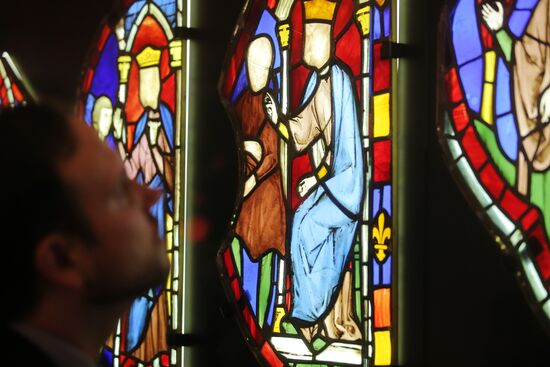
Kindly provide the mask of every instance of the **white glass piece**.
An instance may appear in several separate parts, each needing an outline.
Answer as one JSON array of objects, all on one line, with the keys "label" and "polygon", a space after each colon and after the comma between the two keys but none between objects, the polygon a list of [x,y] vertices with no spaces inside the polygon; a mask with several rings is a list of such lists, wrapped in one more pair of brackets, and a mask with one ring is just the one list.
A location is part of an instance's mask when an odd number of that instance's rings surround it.
[{"label": "white glass piece", "polygon": [[287,358],[293,360],[312,360],[312,355],[309,349],[305,343],[301,338],[283,337],[272,337],[271,342],[273,346],[276,350]]},{"label": "white glass piece", "polygon": [[502,232],[505,236],[509,236],[513,232],[515,228],[514,224],[508,218],[496,205],[492,205],[487,211],[487,213],[491,220]]},{"label": "white glass piece", "polygon": [[521,262],[523,266],[525,275],[527,279],[530,284],[536,299],[539,302],[546,298],[548,294],[544,286],[533,262],[528,252],[526,243],[524,241],[520,246],[518,250],[520,256]]},{"label": "white glass piece", "polygon": [[344,363],[354,365],[361,365],[362,360],[361,357],[361,348],[360,344],[352,344],[336,342],[330,345],[317,356],[316,356],[315,360],[320,361],[332,362],[337,363]]},{"label": "white glass piece", "polygon": [[454,160],[457,160],[463,153],[461,148],[459,144],[456,140],[452,139],[448,139],[448,144],[451,155]]},{"label": "white glass piece", "polygon": [[[483,208],[491,204],[492,204],[492,200],[485,190],[480,184],[475,175],[470,165],[464,157],[457,162],[457,166],[463,177],[478,201]],[[508,235],[512,232],[511,231],[505,234]]]},{"label": "white glass piece", "polygon": [[512,234],[510,237],[510,241],[514,247],[516,247],[520,244],[523,239],[523,236],[521,230],[517,229],[512,233]]}]

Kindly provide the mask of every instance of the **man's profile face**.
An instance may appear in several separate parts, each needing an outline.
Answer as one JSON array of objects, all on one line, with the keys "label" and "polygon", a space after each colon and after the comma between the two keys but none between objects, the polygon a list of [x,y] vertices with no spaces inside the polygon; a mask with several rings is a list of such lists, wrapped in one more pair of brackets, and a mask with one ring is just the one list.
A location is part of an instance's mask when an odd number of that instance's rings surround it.
[{"label": "man's profile face", "polygon": [[118,155],[101,142],[94,131],[83,123],[70,123],[77,141],[77,151],[73,156],[61,165],[60,170],[63,179],[75,193],[77,200],[94,236],[94,242],[85,249],[86,257],[84,261],[84,278],[91,298],[101,300],[134,297],[151,287],[161,284],[166,280],[170,266],[164,243],[159,239],[155,221],[149,212],[149,208],[159,199],[160,194],[129,180]]}]

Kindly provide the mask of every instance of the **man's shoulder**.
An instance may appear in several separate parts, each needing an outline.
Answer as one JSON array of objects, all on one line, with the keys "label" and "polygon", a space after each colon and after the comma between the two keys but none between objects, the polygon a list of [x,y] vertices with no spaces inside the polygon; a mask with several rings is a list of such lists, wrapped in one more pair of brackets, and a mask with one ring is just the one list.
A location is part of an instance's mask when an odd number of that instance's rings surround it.
[{"label": "man's shoulder", "polygon": [[19,365],[34,365],[44,367],[55,367],[55,364],[36,346],[3,322],[0,327],[0,340],[2,340],[3,350],[7,352],[2,358],[2,365],[7,366],[13,364],[14,366]]}]

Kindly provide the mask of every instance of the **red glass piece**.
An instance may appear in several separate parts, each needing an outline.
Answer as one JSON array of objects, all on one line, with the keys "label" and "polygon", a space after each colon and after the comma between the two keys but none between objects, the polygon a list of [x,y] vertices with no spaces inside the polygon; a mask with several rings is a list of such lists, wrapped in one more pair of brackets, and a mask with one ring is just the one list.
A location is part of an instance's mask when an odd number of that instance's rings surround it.
[{"label": "red glass piece", "polygon": [[133,147],[133,143],[135,131],[136,126],[135,123],[127,123],[127,138],[128,136],[127,143],[127,148],[130,152]]},{"label": "red glass piece", "polygon": [[464,136],[462,138],[462,145],[467,156],[475,169],[479,169],[480,166],[486,162],[487,156],[483,147],[479,141],[474,130],[471,125],[465,132]]},{"label": "red glass piece", "polygon": [[163,84],[161,91],[161,100],[167,105],[168,105],[171,111],[175,111],[175,75],[173,72],[173,74],[169,76]]},{"label": "red glass piece", "polygon": [[267,2],[267,6],[270,10],[275,8],[276,2],[276,0],[268,0]]},{"label": "red glass piece", "polygon": [[240,285],[236,277],[231,282],[231,288],[236,301],[240,300],[242,293]]},{"label": "red glass piece", "polygon": [[17,84],[12,82],[12,90],[14,97],[15,100],[20,103],[23,102],[24,98]]},{"label": "red glass piece", "polygon": [[290,287],[291,285],[290,276],[287,272],[286,277],[286,285],[285,289],[286,297],[285,299],[286,303],[286,309],[287,311],[290,310],[291,306],[291,296]]},{"label": "red glass piece", "polygon": [[357,79],[355,83],[356,84],[356,88],[357,92],[358,100],[361,100],[361,94],[362,96],[361,91],[362,91],[361,84],[361,80],[359,79]]},{"label": "red glass piece", "polygon": [[373,74],[374,72],[373,91],[378,92],[389,88],[390,84],[390,64],[389,60],[381,60],[381,53],[382,43],[376,42],[373,46],[373,61],[374,67]]},{"label": "red glass piece", "polygon": [[[139,71],[137,63],[134,61],[132,61],[130,70],[127,88],[128,88],[127,97],[125,107],[126,118],[128,123],[136,123],[141,116],[144,112],[144,109],[139,99]],[[134,139],[127,139],[130,141]]]},{"label": "red glass piece", "polygon": [[374,290],[374,305],[373,309],[374,311],[374,324],[375,328],[382,328],[391,326],[391,290],[388,288]]},{"label": "red glass piece", "polygon": [[456,69],[457,68],[452,68],[446,73],[445,77],[448,101],[455,103],[461,101],[463,98],[462,93],[458,79],[458,75]]},{"label": "red glass piece", "polygon": [[488,190],[493,199],[498,199],[500,196],[504,187],[504,183],[498,172],[494,168],[492,164],[489,164],[481,171],[480,176],[481,181],[486,189]]},{"label": "red glass piece", "polygon": [[132,46],[132,53],[137,54],[146,47],[149,46],[156,48],[164,48],[168,44],[166,36],[161,26],[153,16],[148,15],[144,19],[138,29],[134,42]]},{"label": "red glass piece", "polygon": [[374,169],[373,180],[376,182],[385,182],[390,180],[391,174],[391,141],[387,140],[382,141],[378,141],[373,144],[373,155]]},{"label": "red glass piece", "polygon": [[302,154],[292,160],[292,166],[291,189],[292,209],[294,210],[301,204],[304,199],[299,197],[297,191],[297,187],[299,180],[312,171],[312,168],[308,154]]},{"label": "red glass piece", "polygon": [[335,38],[339,37],[341,33],[353,18],[352,17],[353,12],[354,8],[353,0],[342,0],[339,5],[337,11],[333,30],[333,34]]},{"label": "red glass piece", "polygon": [[463,130],[470,121],[469,115],[465,103],[461,103],[461,104],[454,108],[452,112],[453,120],[455,125],[455,129],[459,132]]},{"label": "red glass piece", "polygon": [[336,44],[336,56],[351,68],[353,76],[358,76],[361,71],[361,39],[360,34],[354,22],[338,41]]},{"label": "red glass piece", "polygon": [[103,49],[106,41],[110,33],[110,27],[107,25],[105,25],[102,29],[100,34],[97,46],[98,53],[100,53]]},{"label": "red glass piece", "polygon": [[226,270],[228,278],[232,278],[235,274],[235,268],[233,262],[231,249],[227,248],[224,252],[224,257],[223,257]]},{"label": "red glass piece", "polygon": [[514,220],[516,220],[528,209],[528,205],[525,203],[517,196],[511,190],[507,189],[500,203],[505,212]]},{"label": "red glass piece", "polygon": [[492,49],[493,47],[493,38],[491,34],[483,23],[480,23],[481,31],[481,38],[483,46],[486,49]]},{"label": "red glass piece", "polygon": [[254,316],[251,312],[249,307],[245,307],[242,311],[243,317],[247,325],[252,338],[254,340],[255,344],[259,346],[264,340],[263,336],[260,329],[258,327],[255,320]]},{"label": "red glass piece", "polygon": [[168,367],[170,364],[168,354],[164,353],[163,353],[160,358],[161,365],[164,367]]},{"label": "red glass piece", "polygon": [[295,113],[299,109],[304,96],[305,88],[307,82],[310,74],[312,71],[303,65],[300,65],[291,71],[290,80],[291,89],[290,94],[290,110],[291,114]]},{"label": "red glass piece", "polygon": [[296,1],[293,7],[290,18],[291,28],[290,60],[290,64],[293,66],[301,62],[302,58],[303,38],[304,27],[303,22],[303,16],[302,1]]},{"label": "red glass piece", "polygon": [[270,367],[283,367],[284,365],[279,358],[278,358],[269,342],[265,342],[261,348],[261,352],[266,361]]},{"label": "red glass piece", "polygon": [[539,245],[537,249],[531,249],[534,254],[536,264],[540,273],[542,277],[544,282],[550,280],[550,248],[548,243],[546,239],[544,228],[540,223],[536,228],[530,235],[531,238],[535,238]]},{"label": "red glass piece", "polygon": [[86,73],[84,80],[83,88],[83,92],[87,93],[89,90],[93,79],[94,73],[94,69],[88,69],[88,71]]},{"label": "red glass piece", "polygon": [[535,208],[531,208],[527,214],[522,218],[521,223],[523,231],[526,232],[537,222],[539,218],[539,214],[537,210]]}]

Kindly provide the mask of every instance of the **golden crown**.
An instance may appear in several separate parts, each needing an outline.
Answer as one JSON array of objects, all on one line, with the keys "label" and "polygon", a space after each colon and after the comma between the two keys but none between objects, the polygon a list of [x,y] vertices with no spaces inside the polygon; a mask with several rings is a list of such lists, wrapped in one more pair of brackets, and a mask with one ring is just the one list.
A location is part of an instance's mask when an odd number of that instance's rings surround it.
[{"label": "golden crown", "polygon": [[305,12],[305,19],[310,20],[327,20],[329,21],[333,19],[336,6],[336,2],[325,0],[304,0]]},{"label": "golden crown", "polygon": [[161,51],[148,46],[135,57],[140,68],[145,68],[147,67],[159,65],[160,61]]}]

